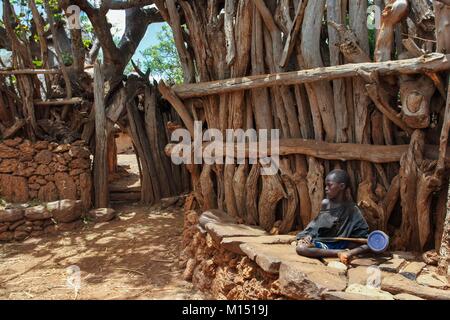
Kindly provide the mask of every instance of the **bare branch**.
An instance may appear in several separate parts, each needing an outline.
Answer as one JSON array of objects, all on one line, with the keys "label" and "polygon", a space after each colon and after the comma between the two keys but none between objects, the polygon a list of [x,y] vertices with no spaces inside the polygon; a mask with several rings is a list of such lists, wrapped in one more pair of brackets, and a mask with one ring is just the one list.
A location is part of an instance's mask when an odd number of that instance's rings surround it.
[{"label": "bare branch", "polygon": [[118,0],[109,0],[107,1],[103,1],[102,6],[105,6],[105,8],[113,10],[119,10],[128,9],[136,7],[141,7],[154,4],[155,0],[122,0],[124,1]]}]

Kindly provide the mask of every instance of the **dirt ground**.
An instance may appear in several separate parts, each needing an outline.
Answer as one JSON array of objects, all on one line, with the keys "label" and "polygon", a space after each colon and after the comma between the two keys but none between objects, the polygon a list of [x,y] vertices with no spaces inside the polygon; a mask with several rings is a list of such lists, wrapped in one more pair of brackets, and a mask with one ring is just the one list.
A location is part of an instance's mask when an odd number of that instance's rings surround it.
[{"label": "dirt ground", "polygon": [[[114,206],[119,217],[110,222],[95,224],[89,221],[82,229],[53,236],[44,236],[40,238],[30,238],[21,243],[0,244],[0,299],[177,299],[202,299],[207,298],[201,293],[192,288],[192,284],[183,280],[181,276],[183,270],[178,267],[178,256],[180,251],[183,222],[183,209],[177,207],[159,210],[136,204],[124,204]],[[123,165],[135,175],[138,167],[133,162],[136,157],[119,157],[119,165]],[[78,283],[76,279],[80,279],[78,292],[74,289]],[[78,269],[80,277],[76,277]]]},{"label": "dirt ground", "polygon": [[[106,223],[96,224],[88,223],[82,230],[51,237],[31,238],[21,243],[0,244],[0,299],[154,299],[201,299],[206,298],[200,293],[193,289],[191,284],[181,279],[182,270],[178,267],[178,256],[180,245],[183,220],[181,208],[167,209],[163,211],[149,211],[147,207],[127,205],[116,208],[120,214],[119,219]],[[80,268],[80,288],[78,295],[67,283],[69,270],[78,270],[72,265]]]}]

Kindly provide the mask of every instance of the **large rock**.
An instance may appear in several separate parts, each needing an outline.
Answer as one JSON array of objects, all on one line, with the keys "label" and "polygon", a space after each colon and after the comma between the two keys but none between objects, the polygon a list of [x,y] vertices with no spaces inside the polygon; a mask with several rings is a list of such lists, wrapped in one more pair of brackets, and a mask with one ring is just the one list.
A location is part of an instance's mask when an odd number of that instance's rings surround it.
[{"label": "large rock", "polygon": [[30,147],[30,148],[23,151],[22,150],[20,151],[19,160],[22,162],[27,162],[25,161],[31,162],[33,161],[37,168],[37,163],[34,162],[34,157],[35,151],[34,149]]},{"label": "large rock", "polygon": [[64,157],[64,156],[60,154],[57,154],[53,156],[53,160],[57,162],[61,165],[62,165],[66,166],[68,162],[67,161]]},{"label": "large rock", "polygon": [[43,141],[39,141],[34,144],[34,148],[37,150],[47,150],[49,145],[49,142],[45,140],[41,140]]},{"label": "large rock", "polygon": [[4,159],[4,160],[0,162],[0,173],[11,173],[15,172],[18,168],[19,162],[15,159]]},{"label": "large rock", "polygon": [[12,231],[16,230],[18,227],[25,224],[25,220],[20,220],[15,222],[9,226],[9,230]]},{"label": "large rock", "polygon": [[58,172],[56,173],[55,174],[55,183],[58,190],[59,198],[62,199],[71,199],[76,200],[77,198],[76,186],[74,180],[66,173],[62,172]]},{"label": "large rock", "polygon": [[116,214],[115,215],[115,210],[111,208],[97,208],[99,209],[94,209],[89,211],[88,215],[90,218],[96,222],[106,222],[111,220],[115,218]]},{"label": "large rock", "polygon": [[377,257],[372,257],[358,258],[351,261],[350,263],[353,267],[364,266],[368,267],[369,266],[377,266],[389,260],[391,258],[387,257],[384,257],[381,256]]},{"label": "large rock", "polygon": [[280,290],[282,294],[294,299],[320,299],[323,294],[328,291],[343,291],[347,286],[346,278],[336,270],[328,268],[322,265],[318,265],[289,261],[282,261],[279,271],[279,278]]},{"label": "large rock", "polygon": [[375,298],[365,295],[354,293],[345,292],[337,291],[329,291],[331,292],[326,292],[322,294],[322,298],[326,300],[380,300]]},{"label": "large rock", "polygon": [[59,223],[69,223],[79,219],[84,214],[84,209],[81,201],[77,200],[63,199],[65,200],[56,201],[47,203],[47,210],[52,213],[53,218]]},{"label": "large rock", "polygon": [[20,230],[16,230],[15,232],[14,230],[14,239],[20,241],[24,240],[25,239],[29,236],[29,232]]},{"label": "large rock", "polygon": [[41,201],[45,202],[56,201],[58,198],[58,192],[56,186],[53,182],[50,181],[44,186],[39,189],[38,194],[38,199]]},{"label": "large rock", "polygon": [[425,299],[440,300],[450,300],[450,290],[443,290],[432,288],[418,284],[417,282],[410,280],[401,275],[397,274],[392,274],[389,276],[383,277],[382,280],[381,289],[389,292],[393,294],[406,293],[414,295]]},{"label": "large rock", "polygon": [[68,231],[72,231],[81,228],[83,225],[83,221],[79,220],[68,223],[60,223],[55,226],[57,231],[65,232]]},{"label": "large rock", "polygon": [[401,268],[406,264],[406,260],[401,258],[394,258],[389,260],[384,263],[380,264],[379,267],[381,270],[389,272],[398,273]]},{"label": "large rock", "polygon": [[411,280],[415,280],[422,270],[426,265],[424,262],[415,261],[408,263],[405,267],[404,266],[400,272],[400,274]]},{"label": "large rock", "polygon": [[211,209],[207,211],[206,211],[201,214],[199,219],[199,223],[201,227],[205,228],[206,224],[210,222],[215,222],[230,223],[234,224],[238,221],[225,212],[221,210],[217,209]]},{"label": "large rock", "polygon": [[41,205],[40,205],[28,208],[25,209],[25,215],[26,219],[31,221],[40,220],[44,220],[52,218],[52,213],[47,210],[45,206]]},{"label": "large rock", "polygon": [[223,238],[227,237],[246,236],[259,236],[268,235],[263,229],[249,226],[241,224],[236,224],[217,222],[210,222],[205,225],[206,230],[217,243],[221,242]]},{"label": "large rock", "polygon": [[272,244],[289,244],[296,239],[294,235],[268,235],[270,236],[246,237],[229,237],[223,238],[221,242],[221,246],[227,250],[233,252],[237,254],[243,255],[245,254],[240,247],[241,244],[246,243]]},{"label": "large rock", "polygon": [[35,156],[35,161],[40,164],[49,164],[52,160],[53,154],[51,151],[47,150],[41,150],[43,151],[39,151]]},{"label": "large rock", "polygon": [[48,175],[53,174],[53,173],[49,166],[45,164],[42,164],[38,166],[35,171],[35,174],[39,175],[44,176]]},{"label": "large rock", "polygon": [[351,284],[346,288],[345,292],[350,293],[366,296],[374,300],[394,300],[394,296],[390,293],[374,287],[353,283],[354,284]]},{"label": "large rock", "polygon": [[89,169],[91,164],[90,159],[78,158],[73,160],[70,163],[70,169]]},{"label": "large rock", "polygon": [[349,269],[348,272],[348,283],[351,284],[357,283],[356,284],[366,285],[368,281],[370,274],[370,270],[367,269],[370,267],[362,266],[357,266],[359,267]]},{"label": "large rock", "polygon": [[14,232],[8,231],[4,231],[6,232],[1,232],[0,235],[0,241],[10,241],[14,239]]},{"label": "large rock", "polygon": [[413,295],[404,293],[401,293],[396,295],[393,297],[397,300],[424,300],[424,299]]},{"label": "large rock", "polygon": [[29,177],[33,175],[35,171],[35,169],[22,162],[19,164],[15,173],[17,176]]},{"label": "large rock", "polygon": [[4,144],[9,147],[15,147],[19,145],[23,140],[23,139],[19,137],[15,137],[14,139],[7,139],[3,141],[3,145]]},{"label": "large rock", "polygon": [[23,219],[24,215],[24,213],[22,209],[6,209],[4,210],[0,210],[0,222],[15,222],[20,220]]},{"label": "large rock", "polygon": [[15,158],[17,158],[19,155],[19,151],[13,148],[9,147],[4,144],[0,143],[0,159]]},{"label": "large rock", "polygon": [[70,155],[75,158],[82,158],[89,159],[90,157],[90,152],[86,147],[78,146],[72,146],[69,152]]},{"label": "large rock", "polygon": [[23,203],[29,201],[29,190],[28,186],[27,179],[23,177],[15,176],[4,174],[0,174],[0,196],[4,198],[8,201],[15,203]]},{"label": "large rock", "polygon": [[61,144],[55,147],[52,151],[55,153],[62,153],[70,150],[70,145],[68,144]]},{"label": "large rock", "polygon": [[395,251],[393,252],[392,253],[392,257],[395,258],[404,259],[408,261],[416,261],[421,260],[420,256],[422,255],[420,254],[415,252],[403,251]]},{"label": "large rock", "polygon": [[340,270],[344,273],[347,271],[348,267],[343,263],[339,261],[332,261],[327,264],[328,269],[329,268],[332,268]]},{"label": "large rock", "polygon": [[427,272],[417,277],[417,283],[427,286],[436,288],[443,289],[450,286],[450,285],[445,276],[442,276],[435,273],[431,273]]},{"label": "large rock", "polygon": [[[324,266],[320,261],[321,260],[304,257],[297,254],[294,246],[288,245],[273,245],[254,243],[244,243],[240,245],[241,249],[249,258],[257,263],[264,271],[275,274],[279,272],[280,266],[282,262],[288,261],[319,266]],[[333,269],[333,273],[335,271],[339,273],[339,271]]]}]

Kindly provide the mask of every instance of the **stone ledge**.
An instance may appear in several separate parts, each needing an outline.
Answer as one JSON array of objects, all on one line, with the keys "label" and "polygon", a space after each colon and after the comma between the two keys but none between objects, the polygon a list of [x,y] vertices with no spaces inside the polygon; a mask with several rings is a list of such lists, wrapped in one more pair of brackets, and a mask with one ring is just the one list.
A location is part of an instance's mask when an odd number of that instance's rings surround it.
[{"label": "stone ledge", "polygon": [[223,238],[221,242],[221,246],[227,250],[241,255],[245,255],[244,251],[242,251],[240,245],[244,243],[269,244],[289,244],[295,240],[295,236],[287,235],[275,235],[273,236],[268,236],[246,237],[231,237]]},{"label": "stone ledge", "polygon": [[[236,219],[230,217],[220,210],[210,210],[201,215],[197,221],[186,225],[189,231],[185,231],[193,241],[187,241],[184,253],[192,252],[187,258],[191,263],[190,267],[195,275],[196,282],[204,291],[212,290],[212,295],[222,298],[255,298],[255,297],[283,299],[367,300],[409,300],[432,299],[450,299],[449,283],[439,284],[440,288],[433,288],[436,284],[427,279],[434,275],[433,268],[420,261],[417,253],[399,252],[380,254],[367,254],[353,260],[349,266],[342,265],[337,258],[320,259],[311,259],[297,255],[295,248],[291,243],[296,237],[291,235],[271,235],[259,228],[236,223]],[[377,270],[380,277],[377,282],[373,277],[377,277]],[[211,290],[207,283],[214,283]],[[419,278],[426,285],[419,284]],[[245,291],[238,294],[239,289]],[[375,287],[367,284],[372,283]]]},{"label": "stone ledge", "polygon": [[235,224],[220,222],[207,222],[204,228],[218,244],[221,242],[223,238],[230,237],[238,237],[246,236],[244,237],[265,236],[269,234],[262,229],[241,224]]},{"label": "stone ledge", "polygon": [[313,259],[297,255],[294,246],[289,245],[267,244],[269,245],[258,243],[244,243],[240,245],[241,250],[252,260],[256,262],[258,266],[262,268],[266,272],[277,274],[279,271],[281,263],[285,261],[288,262],[294,262],[324,267],[323,263],[317,259]]}]

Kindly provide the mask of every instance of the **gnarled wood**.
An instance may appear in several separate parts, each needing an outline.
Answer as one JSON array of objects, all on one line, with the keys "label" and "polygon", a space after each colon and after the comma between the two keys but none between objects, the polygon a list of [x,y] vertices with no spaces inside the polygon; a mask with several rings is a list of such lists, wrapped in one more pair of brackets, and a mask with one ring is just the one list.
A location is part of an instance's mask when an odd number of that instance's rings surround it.
[{"label": "gnarled wood", "polygon": [[295,215],[298,203],[298,198],[296,186],[292,178],[291,178],[286,174],[281,174],[281,178],[285,187],[287,198],[287,204],[286,208],[283,213],[283,218],[280,226],[279,227],[279,234],[285,234],[292,230],[294,226],[296,216]]},{"label": "gnarled wood", "polygon": [[258,199],[258,181],[260,174],[260,170],[261,166],[260,166],[259,162],[252,166],[246,181],[245,187],[246,193],[245,206],[246,210],[245,221],[251,225],[255,225],[259,224],[258,205],[257,207]]},{"label": "gnarled wood", "polygon": [[338,66],[314,68],[307,70],[260,75],[191,84],[173,85],[172,90],[182,99],[218,94],[228,93],[243,90],[268,87],[280,85],[289,85],[305,83],[310,83],[323,80],[332,80],[342,78],[360,76],[359,69],[369,73],[376,72],[381,76],[385,75],[404,74],[415,74],[425,72],[436,72],[445,71],[450,69],[450,55],[446,55],[433,53],[426,56],[412,59],[365,63],[347,64]]},{"label": "gnarled wood", "polygon": [[211,177],[212,170],[212,166],[207,164],[205,164],[202,169],[202,171],[200,177],[200,184],[204,202],[203,205],[203,210],[213,209],[217,207],[217,202]]},{"label": "gnarled wood", "polygon": [[240,164],[237,168],[234,175],[233,180],[233,188],[235,196],[236,201],[236,205],[239,217],[244,218],[247,216],[245,211],[246,205],[245,206],[246,198],[246,190],[245,185],[246,187],[247,173],[247,164]]},{"label": "gnarled wood", "polygon": [[276,219],[275,210],[278,202],[284,197],[287,197],[284,190],[279,175],[262,175],[262,185],[261,196],[258,201],[259,221],[260,226],[267,231],[271,230],[274,224]]}]

